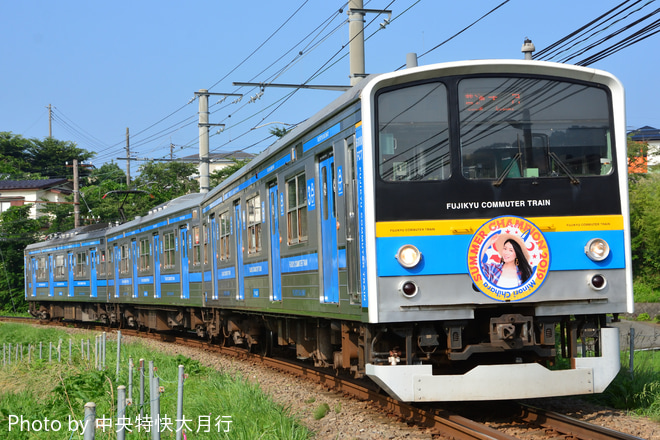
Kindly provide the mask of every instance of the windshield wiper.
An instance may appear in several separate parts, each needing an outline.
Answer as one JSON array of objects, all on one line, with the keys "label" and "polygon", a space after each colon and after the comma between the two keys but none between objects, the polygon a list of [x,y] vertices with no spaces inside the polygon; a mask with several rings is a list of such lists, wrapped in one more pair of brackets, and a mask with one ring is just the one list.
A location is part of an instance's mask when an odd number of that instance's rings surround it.
[{"label": "windshield wiper", "polygon": [[576,185],[580,183],[579,179],[576,178],[571,172],[567,165],[558,157],[556,153],[548,151],[547,154],[550,158],[554,160],[555,162],[559,167],[569,178],[571,183]]},{"label": "windshield wiper", "polygon": [[505,169],[503,171],[499,178],[494,182],[493,181],[493,186],[499,187],[503,182],[513,167],[513,166],[517,164],[518,160],[522,157],[522,153],[521,152],[517,152],[512,159]]}]

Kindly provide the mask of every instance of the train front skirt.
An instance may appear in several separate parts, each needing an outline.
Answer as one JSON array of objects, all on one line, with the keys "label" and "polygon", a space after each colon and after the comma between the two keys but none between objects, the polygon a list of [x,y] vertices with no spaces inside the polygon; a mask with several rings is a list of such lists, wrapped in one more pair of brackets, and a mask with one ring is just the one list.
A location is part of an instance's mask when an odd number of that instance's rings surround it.
[{"label": "train front skirt", "polygon": [[554,396],[602,393],[618,373],[620,368],[619,335],[619,328],[601,328],[602,357],[584,357],[572,359],[573,368],[568,370],[550,370],[537,363],[497,365],[481,365],[462,375],[432,375],[432,365],[366,365],[366,374],[390,395],[396,399],[409,402],[498,400],[550,397]]}]

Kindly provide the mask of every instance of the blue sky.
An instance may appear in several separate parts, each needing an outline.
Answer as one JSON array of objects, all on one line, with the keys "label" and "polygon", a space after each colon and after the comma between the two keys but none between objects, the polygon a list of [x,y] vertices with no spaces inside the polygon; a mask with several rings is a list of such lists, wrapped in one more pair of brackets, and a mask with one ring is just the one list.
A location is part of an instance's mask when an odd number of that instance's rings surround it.
[{"label": "blue sky", "polygon": [[[349,84],[347,55],[348,32],[346,5],[342,0],[299,0],[236,2],[202,0],[194,1],[147,0],[106,2],[66,0],[60,2],[26,0],[0,3],[3,24],[0,28],[0,129],[34,139],[48,136],[48,104],[54,107],[53,136],[96,153],[95,165],[113,161],[124,167],[126,129],[130,130],[133,156],[151,158],[168,157],[173,143],[175,158],[198,154],[197,101],[191,102],[194,92],[204,88],[216,93],[244,93],[244,99],[235,104],[232,97],[217,105],[218,97],[212,97],[210,122],[227,124],[224,132],[211,131],[210,152],[245,151],[256,154],[273,142],[267,131],[278,124],[255,128],[274,121],[295,124],[307,118],[338,96],[338,92],[301,90],[289,97],[290,89],[266,88],[261,98],[249,103],[260,89],[233,86],[231,82],[262,82],[326,84]],[[623,2],[619,0],[548,1],[510,0],[458,36],[420,58],[419,64],[486,58],[523,58],[520,51],[524,38],[530,37],[539,51]],[[391,24],[377,32],[385,16],[366,15],[366,69],[369,74],[392,71],[405,63],[406,52],[426,53],[497,7],[503,0],[446,1],[440,0],[365,0],[365,9],[392,9]],[[628,127],[660,126],[658,73],[660,33],[589,66],[613,72],[626,86]],[[576,42],[567,54],[656,9],[653,0],[642,0],[629,10],[633,15],[583,43]],[[131,162],[134,174],[140,162]]]}]

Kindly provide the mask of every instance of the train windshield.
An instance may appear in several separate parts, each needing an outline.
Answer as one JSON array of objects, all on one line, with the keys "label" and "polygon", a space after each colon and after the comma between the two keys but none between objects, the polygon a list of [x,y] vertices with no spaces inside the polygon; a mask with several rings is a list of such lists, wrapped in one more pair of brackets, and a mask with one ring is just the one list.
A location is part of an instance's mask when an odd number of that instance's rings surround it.
[{"label": "train windshield", "polygon": [[428,83],[394,90],[380,95],[378,99],[379,143],[379,174],[384,181],[418,181],[447,179],[450,175],[449,158],[449,141],[447,99],[446,87],[440,83]]},{"label": "train windshield", "polygon": [[612,172],[611,126],[608,95],[604,90],[587,85],[534,78],[471,78],[461,80],[458,86],[460,129],[460,142],[463,176],[470,179],[488,179],[554,177],[570,177],[607,175]]}]

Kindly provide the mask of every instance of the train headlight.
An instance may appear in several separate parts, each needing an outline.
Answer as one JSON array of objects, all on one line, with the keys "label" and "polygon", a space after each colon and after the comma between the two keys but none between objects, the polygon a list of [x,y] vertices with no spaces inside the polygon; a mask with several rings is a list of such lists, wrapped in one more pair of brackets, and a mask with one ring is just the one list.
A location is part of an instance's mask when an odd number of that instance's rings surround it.
[{"label": "train headlight", "polygon": [[413,268],[420,262],[421,258],[421,253],[415,246],[407,244],[401,247],[396,254],[396,258],[401,265],[407,268]]},{"label": "train headlight", "polygon": [[608,257],[610,252],[610,248],[608,244],[605,240],[599,238],[595,238],[590,240],[586,245],[584,249],[586,254],[591,260],[596,261],[602,261]]}]

